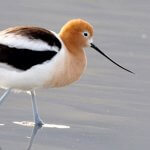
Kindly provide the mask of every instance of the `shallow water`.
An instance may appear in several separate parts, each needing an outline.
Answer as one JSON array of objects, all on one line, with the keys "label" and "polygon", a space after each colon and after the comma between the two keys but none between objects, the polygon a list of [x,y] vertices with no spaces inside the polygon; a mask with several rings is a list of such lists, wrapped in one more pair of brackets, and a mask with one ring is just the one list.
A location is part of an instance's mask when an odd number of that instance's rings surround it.
[{"label": "shallow water", "polygon": [[[70,128],[65,129],[51,128],[43,128],[39,130],[32,145],[32,149],[41,150],[92,150],[135,150],[148,149],[150,146],[149,138],[150,140],[150,82],[149,78],[150,74],[150,41],[150,8],[150,1],[144,0],[92,0],[80,0],[52,1],[46,0],[42,1],[28,0],[24,1],[16,0],[10,1],[6,0],[1,2],[0,9],[0,28],[1,30],[11,26],[22,25],[32,25],[41,26],[58,32],[62,25],[68,20],[72,18],[83,18],[92,23],[95,29],[95,34],[94,41],[103,51],[120,64],[136,73],[135,76],[116,67],[103,57],[91,49],[86,50],[88,58],[88,67],[86,72],[80,81],[68,87],[60,89],[37,90],[39,111],[45,123],[50,124],[69,126]],[[32,130],[32,127],[23,126],[14,124],[13,122],[32,121],[32,114],[30,97],[24,93],[16,94],[12,93],[3,104],[0,109],[0,146],[1,150],[16,150],[14,149],[26,150],[29,143]]]}]

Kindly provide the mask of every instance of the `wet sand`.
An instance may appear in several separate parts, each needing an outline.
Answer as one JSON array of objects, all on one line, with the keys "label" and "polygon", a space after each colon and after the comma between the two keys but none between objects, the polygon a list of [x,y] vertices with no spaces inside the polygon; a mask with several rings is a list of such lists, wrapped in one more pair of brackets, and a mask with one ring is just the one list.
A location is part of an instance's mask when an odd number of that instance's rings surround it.
[{"label": "wet sand", "polygon": [[[83,18],[90,22],[95,27],[95,34],[94,41],[103,51],[120,64],[136,73],[135,76],[118,68],[111,63],[92,49],[86,49],[88,60],[88,66],[86,72],[79,81],[68,87],[58,89],[38,90],[37,92],[39,109],[41,116],[45,123],[60,125],[65,125],[71,127],[66,129],[50,128],[43,128],[39,130],[34,140],[32,147],[33,150],[85,150],[135,150],[148,149],[150,146],[150,82],[150,49],[150,14],[150,1],[131,0],[133,1],[125,0],[118,1],[116,0],[78,0],[74,1],[72,0],[60,1],[56,0],[52,2],[48,0],[41,1],[29,0],[24,1],[16,0],[11,1],[5,0],[0,4],[0,28],[1,30],[11,26],[22,25],[32,25],[41,26],[58,32],[63,24],[68,20],[74,18]],[[13,123],[15,121],[32,121],[32,113],[30,96],[24,93],[17,94],[11,93],[0,108],[0,146],[1,150],[26,150],[30,140],[30,137],[33,127],[20,126]],[[5,91],[1,90],[0,95]]]}]

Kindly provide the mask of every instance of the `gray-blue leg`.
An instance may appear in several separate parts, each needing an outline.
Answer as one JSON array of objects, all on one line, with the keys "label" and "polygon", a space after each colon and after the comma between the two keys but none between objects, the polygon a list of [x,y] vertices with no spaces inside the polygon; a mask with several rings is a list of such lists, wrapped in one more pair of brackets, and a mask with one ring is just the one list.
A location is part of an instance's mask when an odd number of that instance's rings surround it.
[{"label": "gray-blue leg", "polygon": [[0,97],[0,105],[3,103],[7,95],[10,93],[11,89],[7,89],[5,93]]},{"label": "gray-blue leg", "polygon": [[32,101],[32,107],[33,113],[35,124],[35,125],[42,126],[44,124],[39,115],[36,101],[36,96],[35,91],[31,91]]}]

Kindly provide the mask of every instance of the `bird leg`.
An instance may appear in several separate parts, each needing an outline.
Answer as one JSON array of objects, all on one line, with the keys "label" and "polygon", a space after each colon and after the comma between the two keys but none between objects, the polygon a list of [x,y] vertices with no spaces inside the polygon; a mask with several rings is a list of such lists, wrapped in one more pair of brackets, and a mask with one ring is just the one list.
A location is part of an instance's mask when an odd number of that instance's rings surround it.
[{"label": "bird leg", "polygon": [[35,125],[42,126],[44,124],[39,115],[36,101],[36,96],[35,91],[29,91],[31,92],[32,100],[32,107],[33,113],[35,124]]},{"label": "bird leg", "polygon": [[7,95],[10,93],[11,89],[7,89],[5,93],[0,97],[0,105],[3,103]]}]

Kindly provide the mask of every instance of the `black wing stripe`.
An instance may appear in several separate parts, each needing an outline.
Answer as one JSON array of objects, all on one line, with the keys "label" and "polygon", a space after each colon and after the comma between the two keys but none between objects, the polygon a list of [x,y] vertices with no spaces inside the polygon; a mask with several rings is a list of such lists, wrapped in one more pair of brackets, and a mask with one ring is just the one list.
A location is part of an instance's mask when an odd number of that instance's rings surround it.
[{"label": "black wing stripe", "polygon": [[50,60],[58,53],[54,51],[47,51],[49,50],[41,51],[35,51],[27,49],[23,49],[11,48],[5,45],[0,44],[0,61],[1,63],[5,63],[9,65],[14,67],[15,68],[22,70],[26,70],[30,68],[35,65],[40,64],[41,64],[46,61],[49,60]]}]

